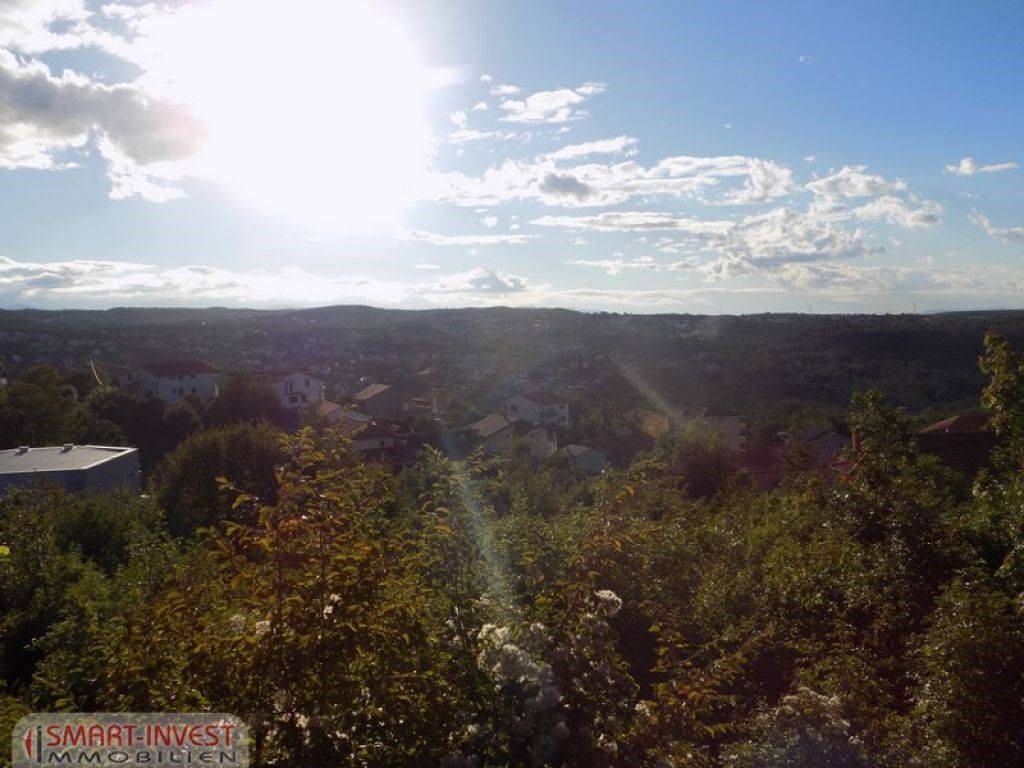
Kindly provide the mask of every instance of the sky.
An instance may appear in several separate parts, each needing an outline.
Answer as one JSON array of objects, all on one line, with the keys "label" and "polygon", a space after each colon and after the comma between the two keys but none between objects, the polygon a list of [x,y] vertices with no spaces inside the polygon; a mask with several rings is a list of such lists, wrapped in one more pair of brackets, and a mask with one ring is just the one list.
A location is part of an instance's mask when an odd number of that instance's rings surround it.
[{"label": "sky", "polygon": [[1024,6],[1019,2],[605,2],[320,1],[183,0],[134,2],[71,0],[0,0],[0,307],[222,306],[291,307],[359,303],[385,307],[538,306],[635,313],[902,312],[1024,307],[1024,68]]}]

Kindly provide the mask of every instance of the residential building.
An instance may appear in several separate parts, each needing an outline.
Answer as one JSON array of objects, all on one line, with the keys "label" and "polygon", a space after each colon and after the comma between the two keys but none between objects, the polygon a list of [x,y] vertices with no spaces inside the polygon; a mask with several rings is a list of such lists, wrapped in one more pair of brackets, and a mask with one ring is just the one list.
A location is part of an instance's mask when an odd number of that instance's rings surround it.
[{"label": "residential building", "polygon": [[470,425],[467,429],[479,438],[486,454],[499,455],[506,451],[516,436],[512,423],[501,414],[491,414]]},{"label": "residential building", "polygon": [[309,369],[287,369],[283,370],[259,372],[252,375],[258,380],[264,381],[271,386],[283,408],[287,410],[298,410],[312,406],[318,406],[322,402],[324,385],[321,379],[313,375]]},{"label": "residential building", "polygon": [[520,420],[512,423],[515,439],[527,445],[530,458],[536,461],[555,455],[557,449],[557,435],[554,429],[545,424],[533,424]]},{"label": "residential building", "polygon": [[210,401],[217,395],[221,371],[209,363],[201,360],[178,361],[146,364],[128,369],[119,376],[119,383],[122,388],[130,392],[139,400],[146,400],[158,398],[169,404],[176,404],[191,395],[204,402]]},{"label": "residential building", "polygon": [[393,425],[383,421],[370,421],[355,433],[352,439],[354,447],[363,454],[370,453],[378,454],[396,449],[398,428]]},{"label": "residential building", "polygon": [[568,455],[575,467],[586,475],[600,475],[607,465],[607,458],[603,452],[589,446],[574,444],[570,444],[560,450]]},{"label": "residential building", "polygon": [[0,451],[0,491],[12,486],[30,485],[35,482],[55,483],[70,491],[94,490],[99,491],[110,491],[121,488],[137,493],[140,489],[140,470],[137,448],[125,447],[65,444],[53,447],[32,447],[26,446]]},{"label": "residential building", "polygon": [[505,416],[510,421],[522,420],[532,424],[547,424],[562,427],[569,427],[569,407],[565,399],[544,391],[516,394],[507,401],[505,408]]},{"label": "residential building", "polygon": [[917,446],[921,452],[936,456],[943,463],[971,478],[982,468],[989,465],[991,453],[998,443],[998,436],[990,427],[990,414],[979,411],[972,411],[956,415],[923,428],[916,435]]},{"label": "residential building", "polygon": [[368,414],[374,418],[386,418],[398,415],[401,410],[401,401],[396,389],[389,384],[370,384],[355,394],[354,399],[357,409]]}]

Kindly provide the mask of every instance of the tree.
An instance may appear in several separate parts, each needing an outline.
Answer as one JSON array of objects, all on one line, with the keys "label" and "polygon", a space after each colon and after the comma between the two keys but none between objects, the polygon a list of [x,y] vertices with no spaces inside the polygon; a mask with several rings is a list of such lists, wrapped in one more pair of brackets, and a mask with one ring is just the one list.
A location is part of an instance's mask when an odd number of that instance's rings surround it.
[{"label": "tree", "polygon": [[213,425],[222,425],[238,422],[254,422],[265,421],[280,425],[286,425],[287,415],[270,384],[245,373],[234,373],[229,375],[220,387],[217,396],[211,403],[208,410],[209,418]]},{"label": "tree", "polygon": [[233,504],[238,493],[223,487],[222,478],[234,487],[243,489],[266,504],[276,504],[278,484],[274,469],[288,458],[284,446],[284,434],[269,424],[236,423],[201,431],[187,439],[167,457],[157,470],[152,482],[153,491],[160,507],[164,510],[170,531],[177,536],[188,536],[198,528],[208,527],[224,521],[241,521],[250,508]]}]

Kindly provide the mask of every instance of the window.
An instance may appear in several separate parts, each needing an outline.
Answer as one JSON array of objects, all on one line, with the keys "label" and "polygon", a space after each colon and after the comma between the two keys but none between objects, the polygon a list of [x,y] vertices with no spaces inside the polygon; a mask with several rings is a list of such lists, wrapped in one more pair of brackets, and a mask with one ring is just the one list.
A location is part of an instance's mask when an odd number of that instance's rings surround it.
[{"label": "window", "polygon": [[298,402],[298,397],[293,395],[289,397],[289,403],[294,404]]}]

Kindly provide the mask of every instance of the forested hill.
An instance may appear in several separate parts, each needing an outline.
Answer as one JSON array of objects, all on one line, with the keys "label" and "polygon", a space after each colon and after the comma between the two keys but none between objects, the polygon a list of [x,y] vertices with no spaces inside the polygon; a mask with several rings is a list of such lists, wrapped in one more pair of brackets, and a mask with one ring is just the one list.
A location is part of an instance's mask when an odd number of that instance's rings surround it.
[{"label": "forested hill", "polygon": [[10,369],[44,362],[72,369],[91,359],[109,363],[134,363],[162,359],[202,357],[226,368],[250,369],[302,365],[322,366],[344,378],[358,374],[399,382],[426,371],[432,383],[469,397],[484,397],[502,383],[527,373],[556,386],[573,387],[616,400],[656,399],[676,407],[697,404],[752,410],[802,406],[845,407],[853,391],[877,385],[895,402],[915,411],[941,411],[973,404],[982,381],[976,365],[985,331],[997,330],[1018,346],[1024,345],[1024,312],[1010,311],[907,315],[822,315],[768,314],[743,316],[643,315],[501,308],[411,311],[384,310],[360,306],[338,306],[303,310],[187,309],[119,308],[106,311],[0,310],[0,352]]}]

